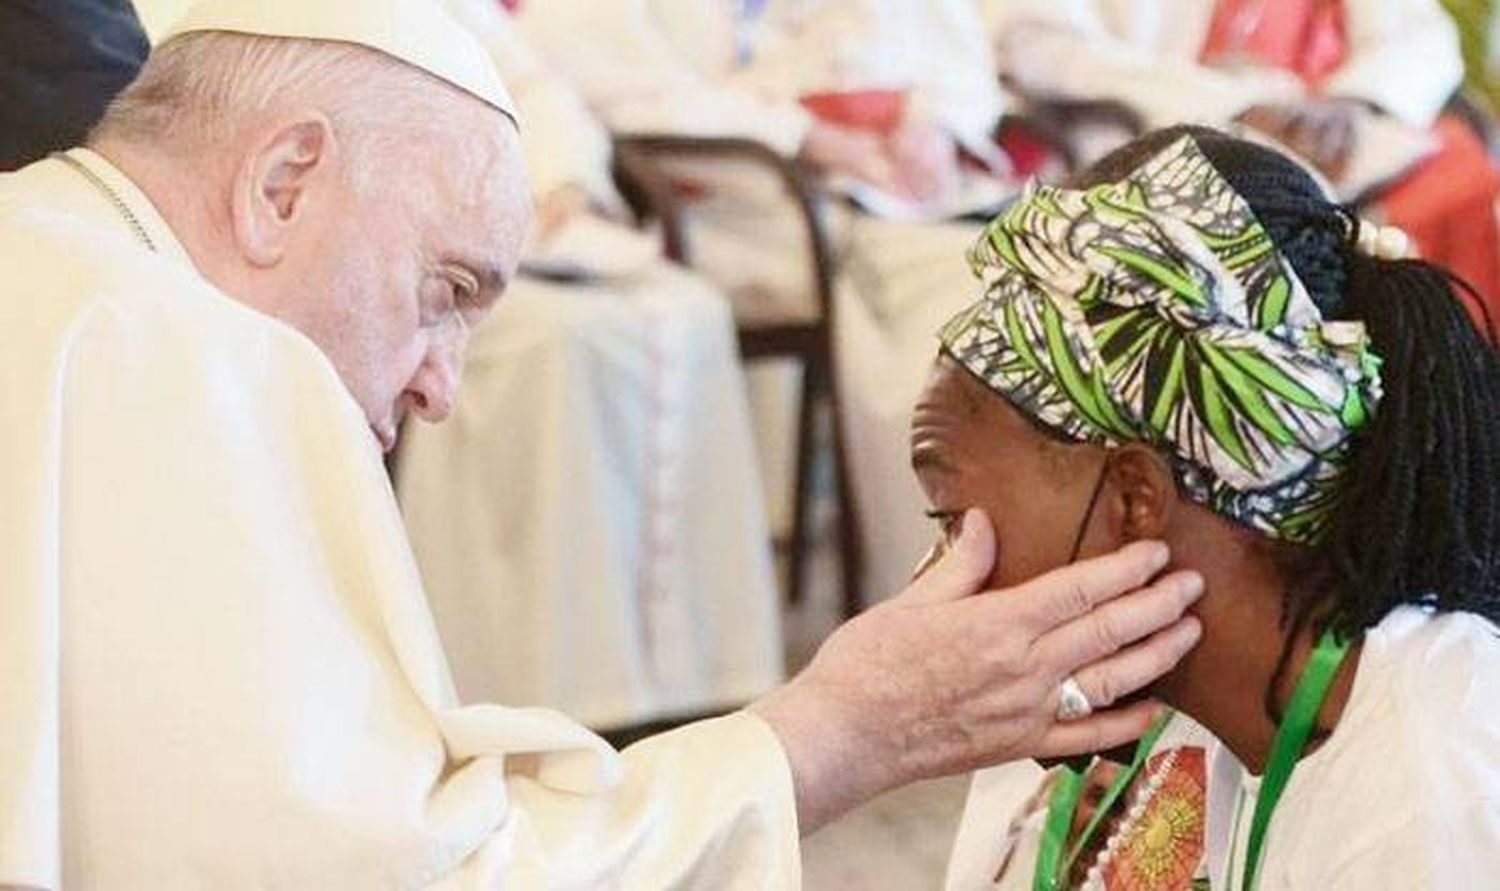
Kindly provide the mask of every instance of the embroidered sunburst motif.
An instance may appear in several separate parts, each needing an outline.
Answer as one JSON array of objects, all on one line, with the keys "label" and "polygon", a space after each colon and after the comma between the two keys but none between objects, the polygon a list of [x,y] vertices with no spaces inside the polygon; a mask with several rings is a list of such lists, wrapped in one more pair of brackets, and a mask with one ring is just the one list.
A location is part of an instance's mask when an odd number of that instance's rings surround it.
[{"label": "embroidered sunburst motif", "polygon": [[[1185,747],[1176,751],[1175,763],[1163,778],[1159,791],[1154,795],[1110,862],[1105,875],[1105,886],[1112,891],[1189,891],[1201,864],[1204,848],[1204,818],[1206,802],[1206,781],[1204,751],[1199,747]],[[1152,758],[1145,775],[1149,775],[1166,753],[1159,753]]]}]

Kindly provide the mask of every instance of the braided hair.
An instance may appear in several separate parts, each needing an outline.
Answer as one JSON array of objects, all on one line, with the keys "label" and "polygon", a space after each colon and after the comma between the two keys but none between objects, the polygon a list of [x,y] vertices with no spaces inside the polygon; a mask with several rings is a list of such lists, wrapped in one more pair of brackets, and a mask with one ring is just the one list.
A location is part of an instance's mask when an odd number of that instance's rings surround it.
[{"label": "braided hair", "polygon": [[[1313,546],[1275,545],[1275,555],[1286,581],[1284,618],[1293,629],[1332,628],[1352,640],[1400,604],[1415,603],[1446,611],[1463,609],[1500,622],[1500,364],[1493,346],[1493,327],[1474,289],[1447,271],[1420,260],[1382,260],[1355,249],[1359,220],[1349,209],[1329,201],[1308,172],[1277,152],[1208,128],[1184,126],[1154,132],[1113,152],[1081,175],[1081,186],[1117,180],[1184,135],[1193,137],[1203,153],[1251,207],[1326,319],[1363,321],[1382,364],[1384,395],[1372,421],[1354,435],[1351,465],[1325,538]],[[1476,327],[1460,298],[1470,300],[1489,331],[1485,336]]]}]

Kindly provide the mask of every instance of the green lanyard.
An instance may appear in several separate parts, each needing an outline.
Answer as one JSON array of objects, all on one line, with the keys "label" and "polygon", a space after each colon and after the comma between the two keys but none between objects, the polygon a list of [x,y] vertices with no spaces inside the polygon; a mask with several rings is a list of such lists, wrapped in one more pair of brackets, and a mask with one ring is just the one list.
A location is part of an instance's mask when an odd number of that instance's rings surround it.
[{"label": "green lanyard", "polygon": [[1048,812],[1040,842],[1032,891],[1058,891],[1069,868],[1085,848],[1110,810],[1140,771],[1173,714],[1168,712],[1161,716],[1138,742],[1131,764],[1118,775],[1108,788],[1082,834],[1064,859],[1067,839],[1077,807],[1084,790],[1084,776],[1068,767],[1060,768],[1049,797]]},{"label": "green lanyard", "polygon": [[[1350,646],[1330,632],[1324,632],[1302,672],[1273,741],[1251,825],[1241,891],[1253,891],[1265,834],[1275,807],[1300,757],[1334,678]],[[1069,867],[1083,851],[1109,811],[1140,772],[1171,716],[1170,712],[1162,716],[1139,741],[1131,764],[1111,783],[1082,834],[1069,851],[1066,846],[1075,812],[1084,790],[1084,777],[1070,768],[1061,768],[1049,797],[1048,812],[1039,847],[1032,891],[1059,891]]]},{"label": "green lanyard", "polygon": [[1301,755],[1335,676],[1349,649],[1349,642],[1340,640],[1330,631],[1325,631],[1303,670],[1273,741],[1250,828],[1241,891],[1253,891],[1265,837],[1272,814]]}]

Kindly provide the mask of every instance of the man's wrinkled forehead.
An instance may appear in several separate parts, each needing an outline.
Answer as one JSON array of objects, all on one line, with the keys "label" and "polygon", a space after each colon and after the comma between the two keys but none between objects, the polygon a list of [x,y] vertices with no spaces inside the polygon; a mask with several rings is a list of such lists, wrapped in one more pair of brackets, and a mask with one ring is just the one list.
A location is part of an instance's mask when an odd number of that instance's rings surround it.
[{"label": "man's wrinkled forehead", "polygon": [[516,264],[533,214],[529,185],[516,132],[495,110],[473,103],[441,138],[449,144],[417,152],[409,159],[417,170],[426,170],[434,181],[433,205],[426,209],[433,237],[448,249],[465,254],[473,264],[498,266],[488,270],[508,279]]}]

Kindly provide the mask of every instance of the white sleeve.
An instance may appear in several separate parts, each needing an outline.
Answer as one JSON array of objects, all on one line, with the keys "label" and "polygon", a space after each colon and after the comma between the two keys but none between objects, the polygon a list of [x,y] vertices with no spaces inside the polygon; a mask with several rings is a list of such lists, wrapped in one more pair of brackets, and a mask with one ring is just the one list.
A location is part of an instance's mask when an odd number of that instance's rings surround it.
[{"label": "white sleeve", "polygon": [[[86,279],[51,275],[85,240],[25,236],[0,213],[0,257],[47,312],[17,311],[22,299],[0,301],[0,315],[21,325],[29,350],[0,368],[0,416],[17,421],[0,450],[0,493],[44,495],[5,503],[0,581],[14,583],[0,601],[0,626],[36,635],[38,651],[0,652],[0,665],[25,669],[17,694],[0,698],[0,755],[27,770],[19,785],[0,769],[0,882],[54,887],[63,862],[76,887],[152,887],[304,888],[795,889],[801,877],[791,774],[777,738],[759,718],[745,713],[691,726],[620,752],[559,714],[542,709],[457,704],[400,515],[365,418],[322,353],[301,335],[241,306],[185,271],[166,274],[159,259],[109,265],[125,248],[100,237]],[[89,287],[109,290],[79,311],[67,301]]]},{"label": "white sleeve", "polygon": [[999,63],[1025,92],[1048,96],[1117,100],[1142,114],[1151,128],[1184,122],[1223,123],[1257,103],[1289,98],[1299,93],[1292,76],[1275,73],[1230,75],[1201,65],[1192,59],[1167,57],[1155,47],[1136,44],[1112,31],[1097,0],[994,0],[990,9],[992,33],[996,34]]},{"label": "white sleeve", "polygon": [[[1439,816],[1423,812],[1366,845],[1326,871],[1326,881],[1317,886],[1331,891],[1408,891],[1415,888],[1434,889],[1463,889],[1492,887],[1500,873],[1500,799],[1492,798],[1476,801]],[[1331,813],[1329,819],[1340,819]]]},{"label": "white sleeve", "polygon": [[509,785],[513,801],[528,823],[549,887],[655,889],[796,889],[800,883],[800,846],[790,772],[778,740],[758,717],[744,712],[700,723],[637,743],[624,752],[624,778],[608,795],[580,797],[513,777]]},{"label": "white sleeve", "polygon": [[715,81],[712,76],[694,68],[663,32],[646,0],[543,0],[528,7],[519,21],[552,66],[567,76],[614,133],[662,133],[701,136],[735,136],[756,139],[788,155],[797,153],[812,119],[797,103],[759,97]]},{"label": "white sleeve", "polygon": [[1325,94],[1358,98],[1372,103],[1390,114],[1417,127],[1429,127],[1463,79],[1463,65],[1456,26],[1435,0],[1351,0],[1346,6],[1348,56],[1344,64],[1323,83],[1321,89]]}]

